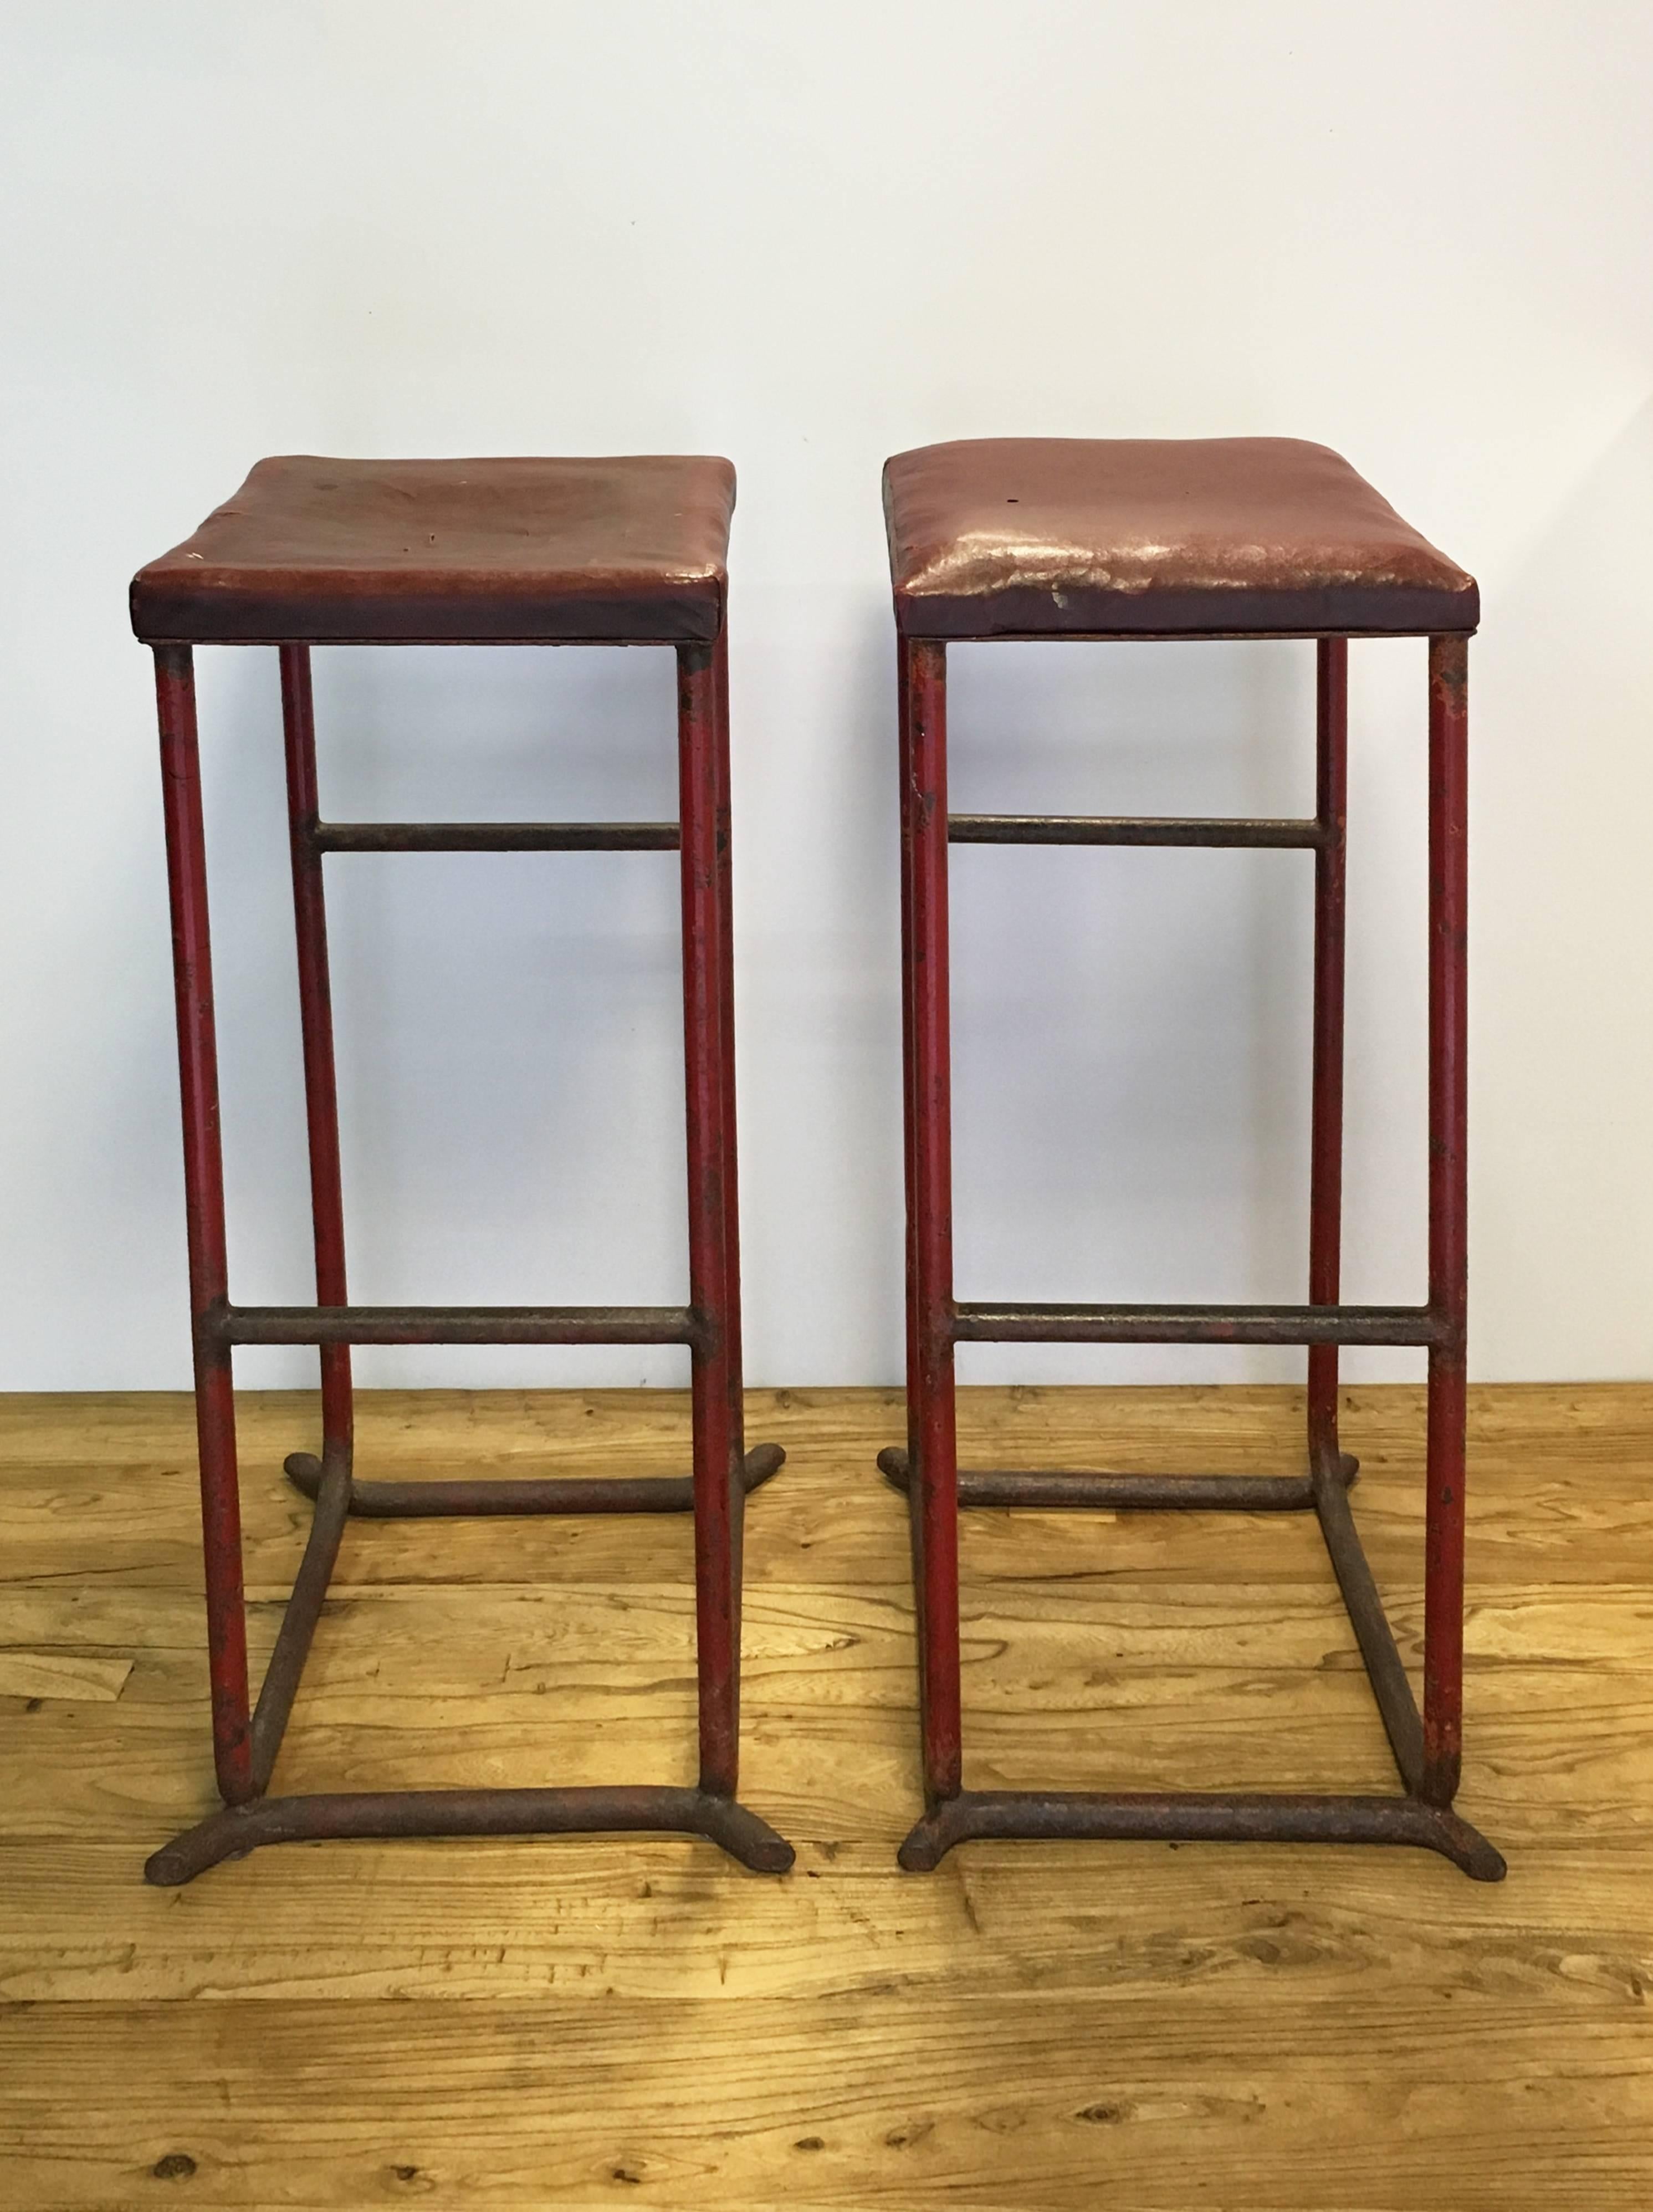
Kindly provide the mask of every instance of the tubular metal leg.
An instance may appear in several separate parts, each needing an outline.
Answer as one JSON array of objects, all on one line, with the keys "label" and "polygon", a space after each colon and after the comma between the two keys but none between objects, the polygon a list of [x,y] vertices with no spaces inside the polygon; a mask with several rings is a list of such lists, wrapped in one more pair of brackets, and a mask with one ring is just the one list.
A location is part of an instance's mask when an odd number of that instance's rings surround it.
[{"label": "tubular metal leg", "polygon": [[1467,641],[1462,635],[1431,638],[1429,651],[1430,820],[1429,840],[1429,1270],[1431,1305],[1449,1322],[1449,1337],[1429,1353],[1423,1797],[1434,1805],[1449,1806],[1456,1792],[1460,1771],[1462,1683],[1466,1436],[1467,1188],[1467,860],[1468,795]]},{"label": "tubular metal leg", "polygon": [[240,1804],[254,1795],[231,1351],[203,1325],[228,1299],[227,1242],[205,853],[191,651],[186,644],[155,648],[179,1059],[185,1196],[215,1760],[220,1790],[227,1803]]},{"label": "tubular metal leg", "polygon": [[915,1365],[909,1375],[909,1426],[915,1439],[921,1570],[919,1607],[923,1648],[922,1751],[927,1803],[934,1806],[962,1788],[957,1455],[952,1311],[950,1032],[948,963],[948,834],[945,745],[945,647],[934,641],[905,640],[901,648],[906,729],[902,831],[909,882],[910,931],[905,950],[912,1039],[911,1189]]},{"label": "tubular metal leg", "polygon": [[[725,1325],[731,1380],[731,1419],[734,1459],[738,1468],[744,1453],[744,1370],[741,1314],[736,1101],[735,1019],[728,644],[726,626],[715,641],[714,662],[715,714],[714,761],[716,780],[717,893],[720,913],[719,989],[721,1006],[721,1074],[726,1150],[724,1174],[726,1273]],[[744,1489],[736,1484],[737,1552]]]},{"label": "tubular metal leg", "polygon": [[720,691],[714,647],[686,645],[678,648],[681,847],[690,1302],[705,1330],[692,1355],[693,1471],[702,1789],[714,1796],[732,1796],[738,1768],[738,1604],[734,1503],[738,1371],[729,1325],[732,1150],[726,1079],[732,1018],[726,1004],[725,884],[729,823],[724,795]]},{"label": "tubular metal leg", "polygon": [[721,1078],[726,1149],[724,1178],[726,1282],[724,1309],[728,1364],[732,1468],[731,1604],[738,1741],[739,1662],[744,1576],[744,1504],[748,1490],[744,1416],[744,1367],[738,1206],[731,785],[728,638],[726,625],[720,630],[714,648],[716,816],[719,825],[717,884],[720,914]]},{"label": "tubular metal leg", "polygon": [[[903,1453],[880,1453],[878,1465],[906,1495],[911,1571],[915,1613],[917,1669],[921,1716],[928,1713],[924,1528],[918,1488],[909,1479],[919,1455],[920,1367],[918,1228],[921,1206],[917,1180],[917,1095],[915,1085],[914,951],[914,842],[909,830],[907,794],[912,777],[910,648],[904,640],[898,646],[898,754],[900,842],[900,900],[904,1228],[904,1311],[907,1443]],[[901,1480],[893,1471],[899,1463]]]},{"label": "tubular metal leg", "polygon": [[[1334,1306],[1340,1297],[1343,1123],[1346,868],[1347,642],[1340,637],[1317,641],[1316,820],[1321,839],[1316,848],[1310,1201],[1310,1304]],[[1308,1352],[1308,1442],[1310,1469],[1324,1467],[1352,1478],[1356,1463],[1340,1454],[1338,1442],[1339,1347],[1312,1346]]]},{"label": "tubular metal leg", "polygon": [[[339,1131],[322,858],[314,839],[319,809],[309,647],[297,643],[279,648],[317,1288],[318,1304],[339,1307],[348,1304]],[[320,1346],[323,1466],[350,1472],[353,1449],[353,1401],[349,1346]]]}]

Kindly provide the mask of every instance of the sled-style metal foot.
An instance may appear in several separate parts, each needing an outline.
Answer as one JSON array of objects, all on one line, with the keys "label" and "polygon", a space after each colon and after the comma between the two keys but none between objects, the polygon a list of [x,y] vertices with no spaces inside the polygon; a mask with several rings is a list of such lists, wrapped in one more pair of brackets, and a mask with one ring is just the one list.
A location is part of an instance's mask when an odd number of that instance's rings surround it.
[{"label": "sled-style metal foot", "polygon": [[762,1819],[736,1801],[693,1789],[659,1787],[599,1787],[550,1789],[422,1790],[301,1796],[265,1799],[216,1812],[158,1850],[145,1864],[146,1881],[159,1887],[180,1886],[224,1859],[242,1856],[264,1845],[328,1838],[521,1836],[561,1833],[664,1832],[703,1837],[752,1871],[782,1875],[794,1863],[793,1847]]},{"label": "sled-style metal foot", "polygon": [[959,1843],[988,1838],[1405,1844],[1436,1850],[1478,1881],[1503,1880],[1506,1862],[1490,1843],[1455,1813],[1410,1796],[1241,1794],[963,1791],[930,1808],[899,1848],[899,1864],[908,1871],[931,1871]]}]

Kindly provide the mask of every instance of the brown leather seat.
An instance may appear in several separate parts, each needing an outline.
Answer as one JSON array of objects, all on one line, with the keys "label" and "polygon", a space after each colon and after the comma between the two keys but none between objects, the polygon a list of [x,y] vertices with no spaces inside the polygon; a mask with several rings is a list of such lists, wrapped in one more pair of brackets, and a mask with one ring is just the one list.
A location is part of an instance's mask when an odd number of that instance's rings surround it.
[{"label": "brown leather seat", "polygon": [[1185,441],[1016,439],[957,441],[902,453],[885,464],[884,495],[897,623],[903,634],[936,638],[1061,635],[1431,634],[1473,631],[1480,617],[1475,581],[1415,532],[1340,455],[1318,444],[1280,438]]},{"label": "brown leather seat", "polygon": [[706,457],[544,458],[372,461],[287,455],[258,462],[236,495],[215,511],[188,541],[139,571],[131,588],[133,629],[144,641],[690,641],[714,640],[724,618],[726,549],[736,478],[727,460]]}]

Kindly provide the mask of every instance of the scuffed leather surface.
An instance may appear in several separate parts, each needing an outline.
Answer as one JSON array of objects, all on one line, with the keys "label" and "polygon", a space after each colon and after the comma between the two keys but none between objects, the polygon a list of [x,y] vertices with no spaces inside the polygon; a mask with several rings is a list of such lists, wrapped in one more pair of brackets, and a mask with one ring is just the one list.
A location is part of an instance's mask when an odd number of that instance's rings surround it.
[{"label": "scuffed leather surface", "polygon": [[289,455],[259,461],[234,496],[211,514],[191,538],[141,570],[131,587],[133,629],[150,641],[610,640],[688,641],[714,639],[722,622],[735,471],[726,460],[707,457],[538,458],[378,461]]},{"label": "scuffed leather surface", "polygon": [[1186,440],[1010,439],[957,441],[896,454],[884,466],[884,501],[898,626],[906,635],[950,637],[1059,634],[1434,633],[1474,630],[1480,617],[1475,581],[1420,536],[1334,451],[1315,443],[1282,438]]}]

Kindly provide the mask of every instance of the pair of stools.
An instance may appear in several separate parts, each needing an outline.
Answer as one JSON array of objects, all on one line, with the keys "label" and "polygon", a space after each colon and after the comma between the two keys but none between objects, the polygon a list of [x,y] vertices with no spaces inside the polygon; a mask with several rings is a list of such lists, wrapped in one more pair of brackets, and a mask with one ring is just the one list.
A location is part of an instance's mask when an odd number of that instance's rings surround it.
[{"label": "pair of stools", "polygon": [[[909,1438],[878,1462],[910,1502],[926,1812],[901,1849],[904,1867],[930,1869],[957,1842],[988,1836],[1403,1843],[1431,1847],[1482,1880],[1504,1871],[1498,1852],[1455,1814],[1462,1700],[1465,1424],[1466,646],[1480,615],[1475,583],[1417,534],[1335,453],[1297,441],[1010,441],[924,447],[887,465],[885,497],[899,654]],[[782,1464],[779,1447],[746,1448],[743,1431],[733,1074],[726,564],[734,471],[708,457],[371,462],[289,458],[259,463],[237,495],[132,584],[133,627],[155,653],[173,934],[215,1758],[223,1808],[154,1855],[149,1879],[170,1885],[263,1844],[329,1837],[661,1830],[705,1835],[754,1869],[784,1872],[793,1848],[737,1799],[742,1529],[745,1497]],[[958,1303],[951,1284],[947,866],[951,842],[1303,848],[1316,855],[1310,1299],[1304,1306],[1001,1305]],[[678,850],[681,863],[689,1202],[689,1300],[672,1308],[369,1308],[349,1304],[321,861],[331,852]],[[957,1513],[960,1505],[1316,1511],[1391,1744],[1403,1790],[1391,1795],[982,1792],[963,1787]],[[698,1786],[398,1791],[270,1797],[266,1791],[348,1516],[664,1511],[694,1514],[700,1770]],[[945,657],[950,640],[1312,637],[1317,648],[1317,805],[1312,819],[1237,820],[950,815],[946,797]],[[678,823],[332,823],[319,811],[308,649],[342,644],[657,645],[678,654]],[[275,644],[281,669],[316,1261],[314,1307],[245,1307],[229,1301],[192,646]],[[1430,640],[1429,1288],[1419,1308],[1340,1304],[1346,641],[1397,634]],[[954,1346],[965,1341],[1300,1344],[1308,1347],[1308,1473],[1261,1477],[959,1471],[955,1438]],[[411,1344],[683,1344],[692,1358],[692,1474],[685,1478],[384,1482],[354,1475],[350,1346]],[[1355,1530],[1336,1422],[1339,1346],[1421,1346],[1428,1355],[1425,1666],[1420,1712]],[[231,1370],[237,1345],[319,1346],[322,1449],[288,1459],[288,1475],[315,1505],[309,1538],[255,1707],[249,1692]]]}]

